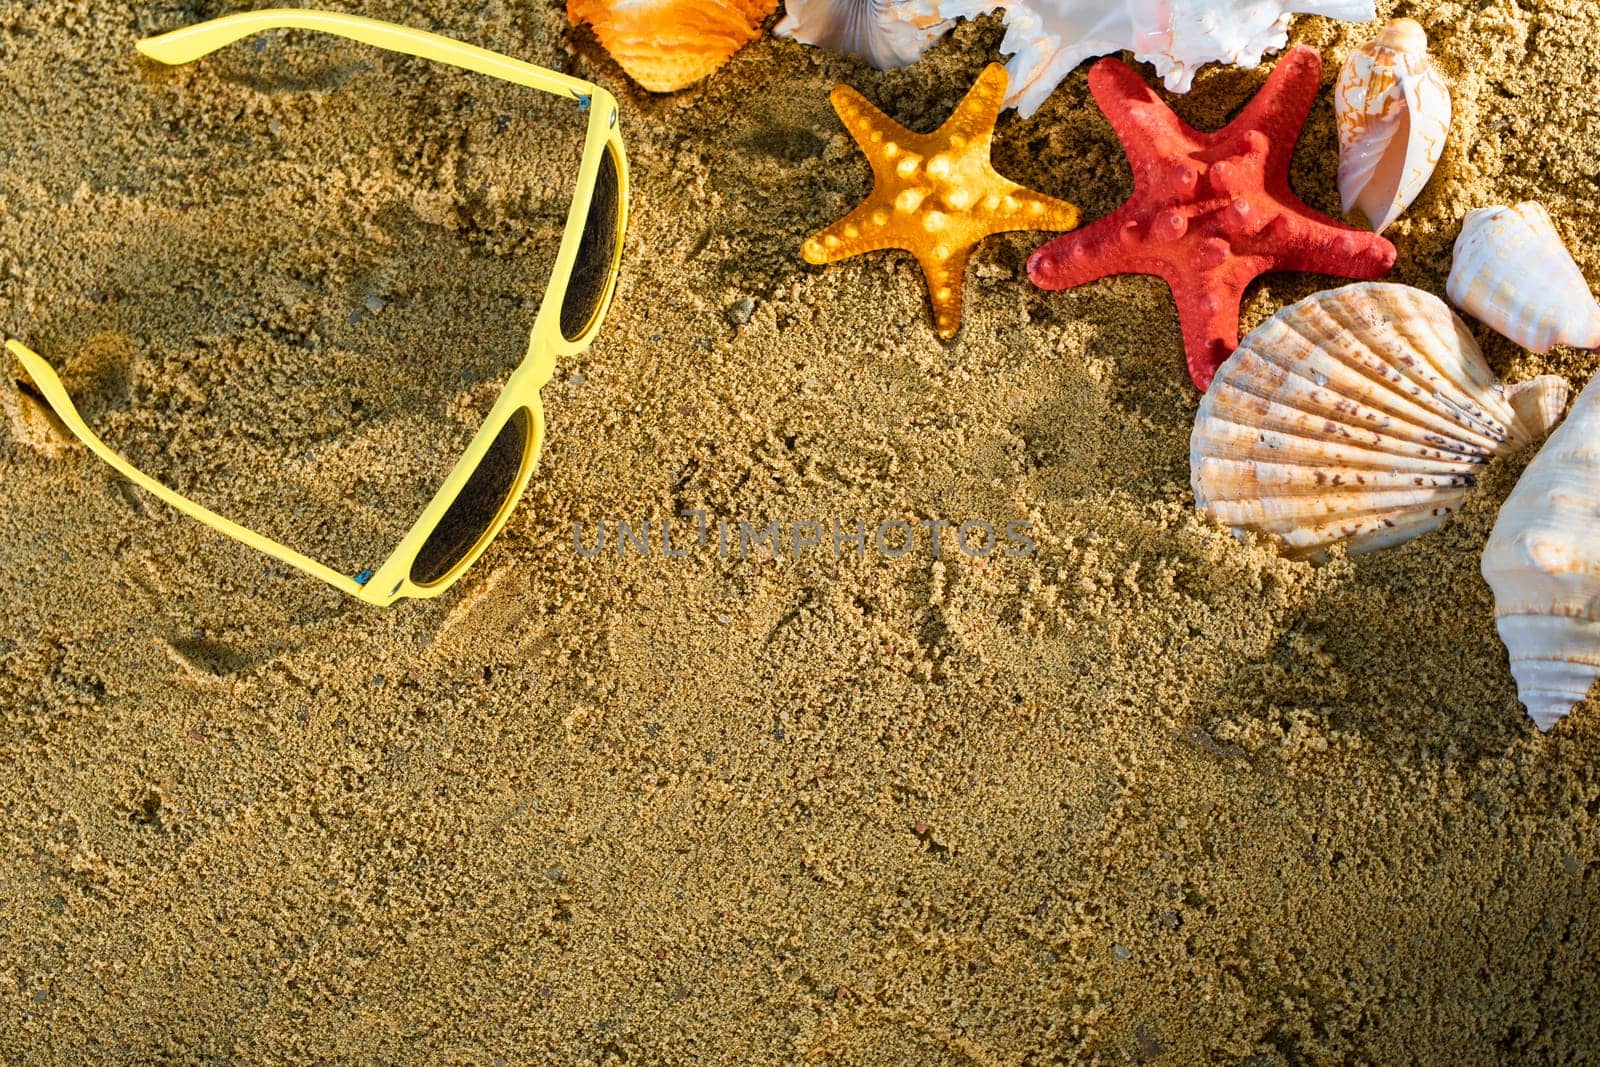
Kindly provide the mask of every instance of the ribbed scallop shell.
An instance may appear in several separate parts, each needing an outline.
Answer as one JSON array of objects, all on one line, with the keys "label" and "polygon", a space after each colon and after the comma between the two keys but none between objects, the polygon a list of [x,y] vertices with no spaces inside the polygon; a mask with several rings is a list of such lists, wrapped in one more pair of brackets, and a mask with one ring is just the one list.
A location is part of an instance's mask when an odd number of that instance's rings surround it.
[{"label": "ribbed scallop shell", "polygon": [[1198,507],[1239,534],[1249,529],[1278,535],[1289,554],[1322,559],[1330,546],[1343,541],[1352,555],[1398,544],[1438,526],[1457,508],[1487,462],[1540,438],[1564,407],[1566,383],[1558,377],[1539,378],[1508,391],[1497,381],[1465,325],[1438,297],[1394,283],[1362,283],[1319,293],[1283,309],[1249,335],[1218,371],[1197,412],[1191,443],[1191,477]]},{"label": "ribbed scallop shell", "polygon": [[776,0],[568,0],[567,15],[572,24],[590,23],[601,44],[634,81],[651,92],[670,92],[694,83],[721,67],[741,46],[758,36],[762,21],[776,9]]},{"label": "ribbed scallop shell", "polygon": [[1578,397],[1566,422],[1551,435],[1502,506],[1482,558],[1481,572],[1495,594],[1497,629],[1507,647],[1519,697],[1540,730],[1547,730],[1587,696],[1591,684],[1600,673],[1600,476],[1600,377],[1595,377]]},{"label": "ribbed scallop shell", "polygon": [[1446,291],[1455,304],[1523,347],[1542,354],[1558,343],[1585,348],[1600,347],[1600,309],[1581,272],[1565,247],[1546,208],[1532,200],[1512,207],[1497,206],[1473,211],[1467,217],[1454,248],[1454,257]]},{"label": "ribbed scallop shell", "polygon": [[952,26],[953,20],[940,14],[938,0],[787,0],[785,17],[775,26],[773,34],[864,59],[877,69],[892,69],[914,62]]},{"label": "ribbed scallop shell", "polygon": [[940,0],[940,13],[948,18],[976,17],[997,8],[1003,11],[1006,33],[1001,43],[1011,87],[1005,103],[1026,117],[1036,112],[1053,90],[1085,59],[1127,49],[1140,61],[1152,63],[1170,92],[1187,92],[1198,69],[1209,62],[1221,62],[1247,67],[1258,66],[1264,53],[1284,48],[1293,15],[1304,13],[1351,21],[1370,21],[1377,18],[1373,0]]},{"label": "ribbed scallop shell", "polygon": [[1428,58],[1426,36],[1421,26],[1412,19],[1397,19],[1385,27],[1375,39],[1352,52],[1343,65],[1336,83],[1334,101],[1340,147],[1338,182],[1345,212],[1358,208],[1378,233],[1386,229],[1423,189],[1441,158],[1449,129],[1452,109],[1449,89]]}]

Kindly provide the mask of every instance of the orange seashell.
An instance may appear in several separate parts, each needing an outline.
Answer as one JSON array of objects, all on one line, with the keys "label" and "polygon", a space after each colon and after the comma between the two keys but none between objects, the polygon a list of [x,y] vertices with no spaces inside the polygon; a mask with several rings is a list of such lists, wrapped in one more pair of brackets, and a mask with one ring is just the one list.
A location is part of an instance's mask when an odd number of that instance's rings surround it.
[{"label": "orange seashell", "polygon": [[568,0],[567,15],[574,26],[587,21],[606,50],[635,82],[651,92],[672,92],[702,79],[726,63],[735,51],[759,35],[761,23],[776,10],[777,0]]}]

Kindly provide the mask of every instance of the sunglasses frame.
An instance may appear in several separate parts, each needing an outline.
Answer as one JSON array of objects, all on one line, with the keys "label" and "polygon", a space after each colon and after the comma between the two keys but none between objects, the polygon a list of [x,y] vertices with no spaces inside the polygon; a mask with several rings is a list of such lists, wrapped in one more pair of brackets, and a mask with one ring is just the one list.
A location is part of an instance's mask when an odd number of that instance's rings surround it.
[{"label": "sunglasses frame", "polygon": [[[139,52],[166,65],[185,64],[255,33],[288,28],[322,31],[386,50],[447,64],[544,92],[571,97],[588,116],[583,155],[556,260],[529,337],[527,351],[453,469],[394,550],[379,566],[349,576],[214,512],[143,473],[107,445],[85,423],[53,368],[32,350],[14,339],[5,342],[66,429],[123,477],[191,518],[366,602],[384,606],[400,599],[434,597],[449,589],[499,534],[521,497],[537,463],[543,440],[544,419],[539,390],[552,378],[557,360],[585,350],[601,327],[615,292],[628,216],[628,171],[614,96],[594,84],[439,35],[354,15],[301,9],[268,9],[225,16],[137,42]],[[410,578],[416,558],[509,420],[526,407],[530,416],[520,469],[497,513],[473,546],[437,580],[421,585]],[[560,321],[604,154],[613,156],[617,181],[616,240],[605,288],[590,320],[575,338],[566,337]]]}]

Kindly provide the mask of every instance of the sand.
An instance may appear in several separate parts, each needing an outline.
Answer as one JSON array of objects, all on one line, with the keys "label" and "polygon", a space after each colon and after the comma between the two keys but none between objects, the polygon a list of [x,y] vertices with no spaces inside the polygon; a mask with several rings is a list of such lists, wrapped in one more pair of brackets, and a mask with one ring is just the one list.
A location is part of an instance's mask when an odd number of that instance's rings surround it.
[{"label": "sand", "polygon": [[[1194,408],[1170,297],[1159,281],[1132,277],[1046,295],[1022,271],[1039,234],[992,238],[973,260],[962,336],[937,342],[916,265],[897,252],[808,267],[797,246],[865,194],[869,171],[826,102],[842,80],[915,129],[940,123],[999,45],[994,21],[963,25],[919,66],[888,73],[786,42],[758,41],[706,83],[669,98],[645,95],[554,5],[385,3],[360,8],[599,80],[620,96],[635,192],[621,288],[600,340],[544,389],[549,432],[540,469],[507,531],[450,595],[382,610],[363,606],[175,514],[60,437],[9,368],[0,385],[0,760],[0,1046],[12,1062],[755,1063],[907,1064],[1581,1062],[1600,1041],[1600,722],[1588,706],[1542,737],[1518,706],[1477,558],[1527,454],[1497,463],[1462,516],[1404,549],[1315,567],[1236,539],[1194,515],[1186,448]],[[275,34],[176,71],[137,58],[133,39],[228,11],[232,5],[41,2],[0,8],[0,327],[52,360],[107,440],[208,504],[354,572],[388,550],[520,355],[568,193],[571,146],[541,133],[565,119],[522,91],[313,34]],[[1441,294],[1460,217],[1475,206],[1537,197],[1552,210],[1589,278],[1600,278],[1600,20],[1573,2],[1379,5],[1424,19],[1455,96],[1456,127],[1439,175],[1392,231],[1400,280]],[[572,525],[642,521],[687,508],[733,523],[1031,522],[1032,555],[789,553],[583,556]],[[995,152],[1002,173],[1101,216],[1128,195],[1130,174],[1078,71],[1034,118],[1002,121]],[[1337,210],[1332,104],[1323,92],[1297,151],[1294,184],[1315,208]],[[1208,68],[1175,107],[1192,124],[1220,125],[1267,72]],[[1492,365],[1508,381],[1556,371],[1583,385],[1596,365],[1587,353],[1528,354],[1478,329]],[[1245,327],[1330,280],[1280,274],[1251,290]],[[1325,83],[1363,30],[1303,17],[1293,37],[1325,52]]]}]

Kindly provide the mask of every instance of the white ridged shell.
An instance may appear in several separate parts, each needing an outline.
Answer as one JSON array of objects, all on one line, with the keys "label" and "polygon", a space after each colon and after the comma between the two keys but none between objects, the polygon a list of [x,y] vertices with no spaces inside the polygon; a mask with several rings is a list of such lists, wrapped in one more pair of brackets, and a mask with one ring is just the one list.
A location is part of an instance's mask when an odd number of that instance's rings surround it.
[{"label": "white ridged shell", "polygon": [[1585,348],[1600,347],[1600,309],[1582,274],[1563,243],[1546,208],[1532,200],[1512,207],[1499,206],[1475,210],[1468,215],[1456,243],[1446,291],[1455,304],[1523,347],[1542,354],[1558,343]]},{"label": "white ridged shell", "polygon": [[1000,50],[1010,56],[1007,67],[1011,87],[1006,102],[1024,116],[1032,115],[1062,80],[1085,59],[1125,50],[1132,51],[1138,60],[1152,63],[1170,91],[1187,92],[1199,67],[1219,61],[1249,68],[1258,65],[1264,53],[1284,48],[1292,15],[1303,13],[1362,23],[1377,18],[1373,0],[942,0],[940,13],[949,17],[975,17],[1000,7],[1007,29]]},{"label": "white ridged shell", "polygon": [[1566,422],[1551,435],[1502,506],[1482,558],[1481,572],[1495,594],[1497,629],[1507,647],[1519,697],[1540,730],[1548,730],[1588,694],[1591,683],[1600,673],[1600,496],[1600,379],[1597,375],[1579,395]]},{"label": "white ridged shell", "polygon": [[877,69],[892,69],[914,62],[950,28],[954,20],[941,14],[937,0],[787,0],[785,17],[775,26],[773,34],[864,59]]},{"label": "white ridged shell", "polygon": [[1452,110],[1449,89],[1428,58],[1426,36],[1421,26],[1411,19],[1398,19],[1386,26],[1374,40],[1350,53],[1336,81],[1334,101],[1340,147],[1338,182],[1345,212],[1358,208],[1376,231],[1381,233],[1409,206],[1427,183],[1441,157],[1449,131]]},{"label": "white ridged shell", "polygon": [[1250,334],[1222,366],[1199,405],[1191,441],[1191,477],[1198,508],[1239,533],[1250,530],[1275,534],[1290,554],[1322,559],[1330,546],[1343,541],[1354,554],[1397,545],[1441,524],[1460,504],[1486,463],[1542,437],[1565,404],[1566,382],[1555,376],[1541,377],[1508,390],[1495,378],[1465,325],[1438,297],[1407,286],[1365,282],[1319,293],[1285,308]]}]

